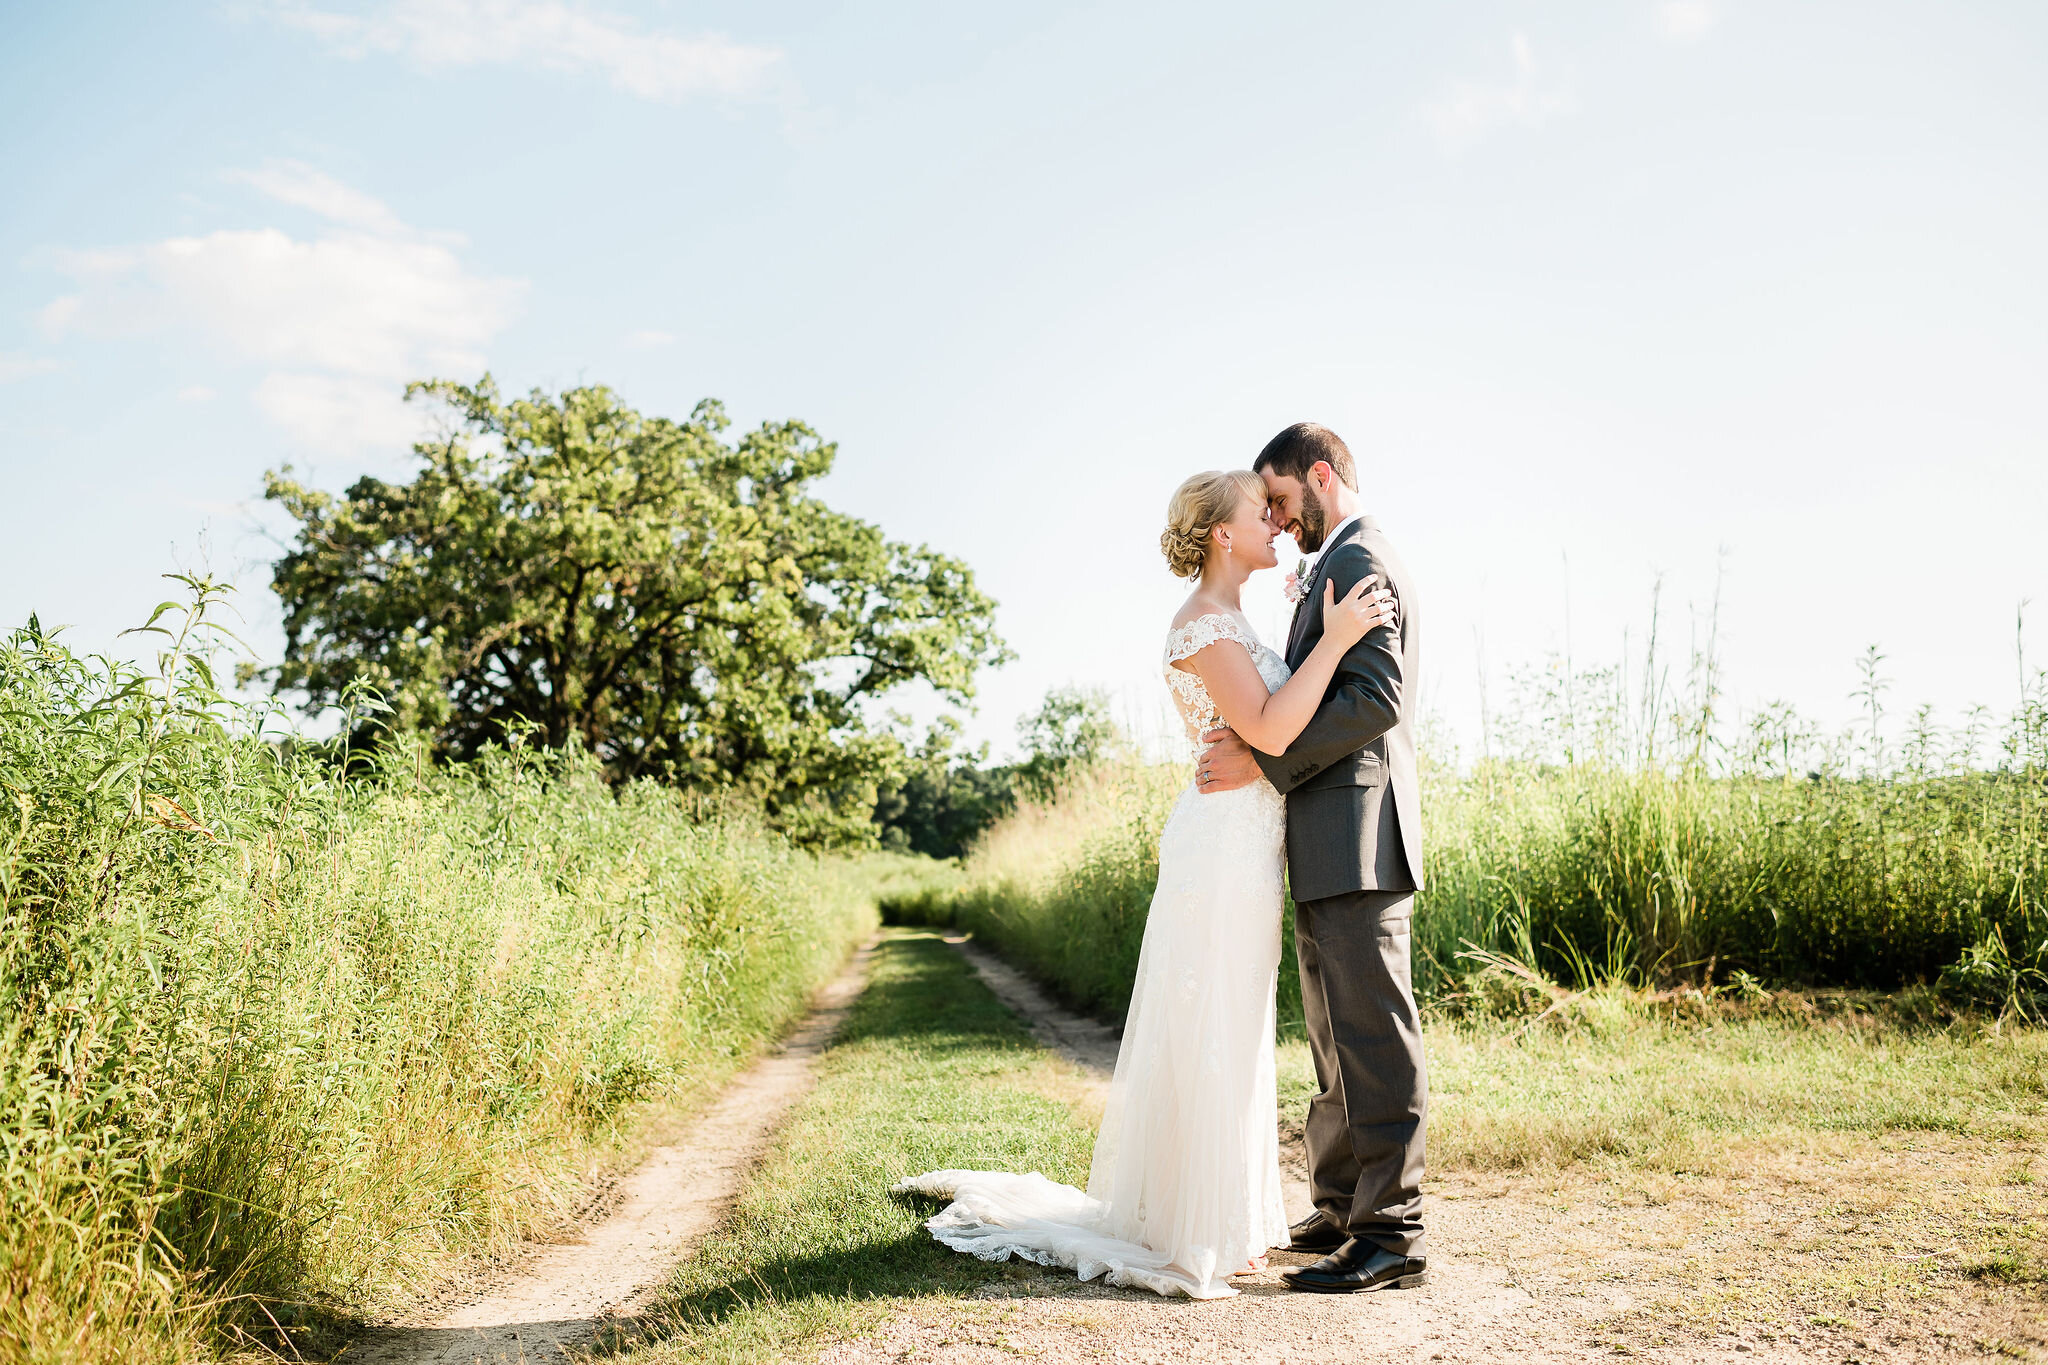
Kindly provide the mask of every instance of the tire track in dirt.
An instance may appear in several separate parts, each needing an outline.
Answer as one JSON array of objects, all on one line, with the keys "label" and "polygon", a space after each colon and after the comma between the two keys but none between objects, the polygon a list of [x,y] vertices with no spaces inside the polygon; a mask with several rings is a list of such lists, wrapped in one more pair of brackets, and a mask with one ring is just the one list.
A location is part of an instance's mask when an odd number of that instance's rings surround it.
[{"label": "tire track in dirt", "polygon": [[1024,1019],[1040,1042],[1087,1069],[1100,1083],[1106,1085],[1114,1069],[1120,1044],[1118,1031],[1110,1025],[1069,1011],[1052,1000],[1031,980],[966,935],[948,934],[943,939],[972,966],[981,980],[1005,1005]]},{"label": "tire track in dirt", "polygon": [[356,1340],[341,1359],[371,1365],[467,1365],[478,1362],[562,1359],[590,1345],[605,1326],[640,1309],[666,1281],[670,1269],[716,1224],[793,1104],[812,1087],[817,1059],[831,1041],[866,982],[876,943],[870,940],[822,991],[799,1029],[728,1085],[672,1144],[657,1147],[612,1190],[607,1213],[560,1242],[534,1246],[510,1266],[468,1292],[443,1296],[429,1308]]}]

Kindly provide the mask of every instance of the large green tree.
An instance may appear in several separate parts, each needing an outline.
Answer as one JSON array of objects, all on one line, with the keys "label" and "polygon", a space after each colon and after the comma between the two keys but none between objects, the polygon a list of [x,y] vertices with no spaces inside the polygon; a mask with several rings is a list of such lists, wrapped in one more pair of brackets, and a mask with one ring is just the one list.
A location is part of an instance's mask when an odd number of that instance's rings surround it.
[{"label": "large green tree", "polygon": [[833,464],[835,448],[799,422],[769,423],[730,442],[723,408],[707,399],[683,423],[638,413],[603,386],[504,400],[488,375],[474,386],[438,381],[409,386],[408,398],[439,400],[452,416],[444,436],[415,446],[423,467],[409,484],[364,477],[340,497],[296,481],[289,467],[267,474],[267,495],[299,522],[295,541],[274,566],[274,586],[285,607],[286,654],[270,681],[326,707],[360,681],[384,693],[401,724],[431,732],[441,752],[463,757],[521,727],[551,746],[580,739],[617,777],[656,776],[697,788],[738,788],[807,838],[865,830],[878,780],[889,780],[902,745],[869,717],[871,699],[918,680],[958,703],[971,698],[977,669],[1008,657],[993,627],[994,606],[959,559],[886,539],[876,526],[827,507],[810,488]]}]

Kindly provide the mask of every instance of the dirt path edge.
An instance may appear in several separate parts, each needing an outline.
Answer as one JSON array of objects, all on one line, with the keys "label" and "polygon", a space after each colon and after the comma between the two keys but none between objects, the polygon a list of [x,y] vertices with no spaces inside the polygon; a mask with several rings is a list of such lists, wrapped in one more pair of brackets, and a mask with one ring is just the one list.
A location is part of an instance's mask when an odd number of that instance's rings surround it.
[{"label": "dirt path edge", "polygon": [[606,1323],[639,1310],[666,1279],[670,1269],[716,1225],[791,1108],[814,1084],[816,1061],[834,1037],[866,983],[879,936],[860,947],[839,974],[819,992],[808,1015],[794,1032],[735,1079],[671,1143],[655,1147],[612,1191],[604,1214],[562,1241],[532,1247],[524,1256],[464,1294],[441,1298],[428,1310],[357,1339],[342,1359],[385,1365],[564,1358],[592,1342]]},{"label": "dirt path edge", "polygon": [[975,941],[970,934],[946,934],[943,940],[966,960],[994,995],[1028,1024],[1039,1041],[1107,1081],[1114,1073],[1120,1042],[1117,1030],[1106,1023],[1077,1014],[1056,1003],[1032,980]]}]

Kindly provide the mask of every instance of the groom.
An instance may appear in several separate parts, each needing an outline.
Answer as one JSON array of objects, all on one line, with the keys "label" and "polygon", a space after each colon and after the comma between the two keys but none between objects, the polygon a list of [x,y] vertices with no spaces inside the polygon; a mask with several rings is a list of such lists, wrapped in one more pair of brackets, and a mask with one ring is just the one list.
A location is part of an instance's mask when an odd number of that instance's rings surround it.
[{"label": "groom", "polygon": [[1242,787],[1264,775],[1286,797],[1288,874],[1296,909],[1296,943],[1306,1022],[1320,1091],[1311,1101],[1306,1131],[1314,1212],[1291,1230],[1291,1250],[1329,1253],[1312,1265],[1282,1272],[1288,1288],[1322,1292],[1352,1292],[1417,1286],[1426,1272],[1420,1195],[1427,1091],[1419,1021],[1411,984],[1410,933],[1415,893],[1424,885],[1414,729],[1420,650],[1419,614],[1411,580],[1376,521],[1363,515],[1352,454],[1334,431],[1309,422],[1285,429],[1264,448],[1253,466],[1266,482],[1275,519],[1306,553],[1322,552],[1301,589],[1284,656],[1298,669],[1323,634],[1323,583],[1332,580],[1340,599],[1362,578],[1375,574],[1397,601],[1397,624],[1372,631],[1344,657],[1314,718],[1282,756],[1258,754],[1229,730],[1212,731],[1198,767],[1198,789],[1207,794]]}]

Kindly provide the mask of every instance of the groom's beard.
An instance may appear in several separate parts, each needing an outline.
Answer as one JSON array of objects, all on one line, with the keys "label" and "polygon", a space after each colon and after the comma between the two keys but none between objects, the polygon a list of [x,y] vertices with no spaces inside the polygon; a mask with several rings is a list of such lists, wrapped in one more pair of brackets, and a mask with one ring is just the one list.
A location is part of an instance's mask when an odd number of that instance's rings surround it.
[{"label": "groom's beard", "polygon": [[1313,486],[1304,482],[1302,488],[1302,505],[1294,536],[1298,547],[1304,554],[1313,554],[1321,549],[1328,527],[1326,511]]}]

